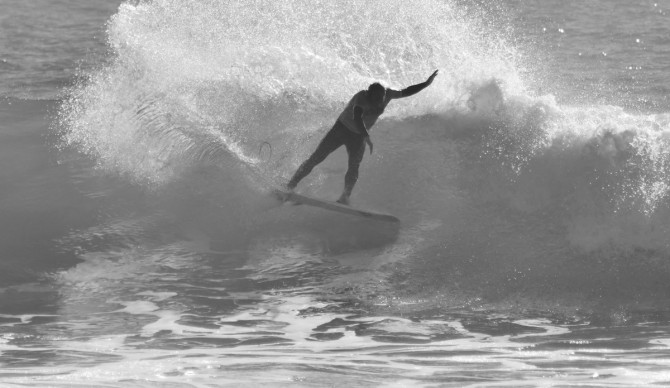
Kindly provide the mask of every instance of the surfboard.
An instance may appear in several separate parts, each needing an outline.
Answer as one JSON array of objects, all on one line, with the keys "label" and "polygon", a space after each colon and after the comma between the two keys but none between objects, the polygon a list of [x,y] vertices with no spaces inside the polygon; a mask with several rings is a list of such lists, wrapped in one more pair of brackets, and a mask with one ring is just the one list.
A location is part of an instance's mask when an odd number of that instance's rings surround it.
[{"label": "surfboard", "polygon": [[314,198],[302,195],[292,192],[288,192],[276,189],[271,193],[279,200],[285,202],[292,202],[296,204],[301,204],[320,208],[340,213],[347,214],[379,221],[396,223],[400,221],[398,218],[392,215],[378,212],[360,209],[334,202]]}]

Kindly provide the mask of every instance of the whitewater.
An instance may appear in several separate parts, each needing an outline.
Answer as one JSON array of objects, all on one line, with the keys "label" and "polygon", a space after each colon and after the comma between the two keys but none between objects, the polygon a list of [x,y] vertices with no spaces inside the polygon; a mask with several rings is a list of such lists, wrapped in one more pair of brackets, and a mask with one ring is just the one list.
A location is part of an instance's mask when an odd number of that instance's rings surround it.
[{"label": "whitewater", "polygon": [[[231,386],[577,386],[669,385],[670,341],[670,103],[668,2],[609,2],[505,1],[327,1],[243,2],[152,0],[77,8],[65,0],[53,5],[56,25],[76,16],[92,24],[68,25],[66,38],[88,42],[90,35],[72,31],[98,29],[99,39],[86,54],[67,51],[49,68],[15,38],[0,39],[6,53],[0,64],[10,76],[0,83],[3,124],[0,133],[2,241],[6,258],[0,258],[0,382],[7,386],[186,387]],[[396,215],[402,222],[391,225],[309,207],[278,204],[268,192],[286,182],[334,123],[351,96],[376,81],[397,90],[424,81],[436,68],[441,72],[430,87],[409,98],[393,101],[371,131],[375,153],[365,155],[352,204]],[[317,167],[297,188],[300,193],[335,201],[342,189],[347,157],[342,148]],[[39,13],[9,1],[11,12]],[[29,31],[32,27],[11,24],[14,31]]]}]

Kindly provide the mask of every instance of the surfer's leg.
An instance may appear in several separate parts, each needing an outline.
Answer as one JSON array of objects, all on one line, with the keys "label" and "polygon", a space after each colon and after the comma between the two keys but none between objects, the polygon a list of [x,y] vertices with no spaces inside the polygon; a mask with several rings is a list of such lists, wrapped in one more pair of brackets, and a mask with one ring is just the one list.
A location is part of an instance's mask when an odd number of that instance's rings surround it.
[{"label": "surfer's leg", "polygon": [[354,187],[358,179],[359,171],[359,167],[364,155],[365,149],[365,142],[363,136],[352,133],[345,143],[348,155],[348,168],[345,177],[345,183],[343,192],[337,202],[345,204],[349,204],[349,198]]},{"label": "surfer's leg", "polygon": [[337,127],[341,125],[338,121],[335,125],[326,135],[319,144],[314,152],[297,170],[287,185],[288,189],[293,190],[301,180],[309,174],[315,166],[322,162],[328,155],[344,144],[341,128]]}]

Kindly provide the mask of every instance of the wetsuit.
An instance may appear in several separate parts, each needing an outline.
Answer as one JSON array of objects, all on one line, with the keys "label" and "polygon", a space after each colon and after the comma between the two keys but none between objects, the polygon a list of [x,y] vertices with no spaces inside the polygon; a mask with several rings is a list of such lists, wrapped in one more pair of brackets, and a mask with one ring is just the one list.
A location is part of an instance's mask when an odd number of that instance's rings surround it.
[{"label": "wetsuit", "polygon": [[[412,96],[432,83],[432,76],[429,81],[406,88],[401,91],[386,88],[384,98],[379,104],[373,104],[368,97],[368,92],[364,90],[360,91],[354,95],[338,118],[336,122],[319,144],[314,152],[298,169],[287,185],[288,189],[293,190],[301,180],[309,174],[315,166],[322,162],[331,153],[343,145],[345,146],[348,154],[348,167],[345,177],[345,184],[344,191],[338,202],[347,203],[349,197],[358,178],[360,164],[364,155],[366,139],[369,135],[367,131],[373,126],[388,104],[393,99]],[[357,119],[356,115],[361,113],[362,123]]]},{"label": "wetsuit", "polygon": [[[354,95],[338,118],[334,125],[319,144],[314,152],[298,169],[287,185],[289,189],[295,188],[300,181],[311,172],[313,168],[324,160],[330,154],[344,144],[348,154],[348,167],[345,177],[345,186],[343,196],[349,197],[358,178],[360,164],[363,158],[365,149],[365,136],[363,132],[372,127],[382,113],[389,101],[402,93],[387,88],[386,96],[381,104],[375,106],[368,100],[366,91],[360,91]],[[366,128],[361,129],[356,123],[354,115],[356,107],[362,108],[362,118]]]}]

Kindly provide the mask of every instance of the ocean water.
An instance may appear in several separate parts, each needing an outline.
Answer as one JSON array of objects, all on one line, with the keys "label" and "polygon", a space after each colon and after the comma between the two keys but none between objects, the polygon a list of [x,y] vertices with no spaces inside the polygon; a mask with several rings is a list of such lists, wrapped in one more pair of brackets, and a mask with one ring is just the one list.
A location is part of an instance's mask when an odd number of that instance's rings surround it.
[{"label": "ocean water", "polygon": [[[670,386],[670,1],[447,0],[395,1],[146,1],[0,0],[0,386],[5,387],[275,387],[615,387]],[[287,179],[314,148],[352,95],[375,80],[398,89],[424,80],[435,68],[441,70],[433,85],[416,96],[392,102],[371,132],[376,149],[365,157],[352,202],[357,206],[389,212],[402,219],[396,226],[301,206],[278,205],[267,192]],[[332,200],[339,196],[346,167],[346,152],[338,150],[301,183],[297,191]]]}]

